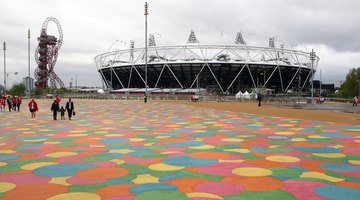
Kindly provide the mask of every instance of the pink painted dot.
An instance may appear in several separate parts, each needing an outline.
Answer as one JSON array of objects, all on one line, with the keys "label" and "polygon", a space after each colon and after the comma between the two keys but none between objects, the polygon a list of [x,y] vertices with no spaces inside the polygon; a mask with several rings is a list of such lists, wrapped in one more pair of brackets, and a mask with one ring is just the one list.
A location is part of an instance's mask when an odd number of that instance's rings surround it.
[{"label": "pink painted dot", "polygon": [[202,183],[195,186],[195,191],[197,192],[201,192],[208,193],[220,196],[226,196],[238,194],[241,192],[243,192],[245,189],[240,185],[232,183],[220,182],[205,182],[207,183]]},{"label": "pink painted dot", "polygon": [[251,166],[246,164],[240,163],[218,163],[208,166],[200,167],[200,171],[207,174],[219,176],[237,176],[232,173],[232,170],[240,167],[244,167]]}]

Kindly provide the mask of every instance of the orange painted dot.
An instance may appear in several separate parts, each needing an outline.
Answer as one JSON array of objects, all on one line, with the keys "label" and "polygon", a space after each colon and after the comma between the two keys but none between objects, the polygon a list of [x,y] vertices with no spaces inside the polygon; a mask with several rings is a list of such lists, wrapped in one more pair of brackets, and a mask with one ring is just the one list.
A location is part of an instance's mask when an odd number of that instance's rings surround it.
[{"label": "orange painted dot", "polygon": [[50,184],[36,184],[24,185],[16,186],[13,190],[6,192],[3,199],[1,200],[8,200],[21,199],[32,200],[47,199],[50,197],[67,192],[68,188],[66,186],[57,184],[53,184],[49,183]]},{"label": "orange painted dot", "polygon": [[186,193],[191,193],[195,192],[195,186],[199,184],[208,182],[208,180],[193,178],[180,178],[178,179],[177,179],[166,181],[167,184],[171,184],[177,186],[179,192]]},{"label": "orange painted dot", "polygon": [[221,181],[226,182],[237,183],[241,185],[245,188],[245,191],[256,192],[261,192],[280,189],[283,185],[284,183],[278,179],[277,179],[270,177],[226,177]]},{"label": "orange painted dot", "polygon": [[231,155],[229,154],[218,152],[198,152],[190,154],[190,157],[204,159],[226,159]]},{"label": "orange painted dot", "polygon": [[129,171],[128,169],[113,167],[102,167],[98,168],[93,168],[82,170],[77,173],[76,172],[76,176],[83,179],[92,180],[104,180],[113,178],[117,178],[125,175],[129,173]]},{"label": "orange painted dot", "polygon": [[127,190],[132,187],[136,185],[134,184],[123,184],[121,185],[116,185],[110,186],[97,190],[95,193],[101,196],[102,199],[107,199],[112,197],[121,196],[133,196],[133,194],[132,194]]}]

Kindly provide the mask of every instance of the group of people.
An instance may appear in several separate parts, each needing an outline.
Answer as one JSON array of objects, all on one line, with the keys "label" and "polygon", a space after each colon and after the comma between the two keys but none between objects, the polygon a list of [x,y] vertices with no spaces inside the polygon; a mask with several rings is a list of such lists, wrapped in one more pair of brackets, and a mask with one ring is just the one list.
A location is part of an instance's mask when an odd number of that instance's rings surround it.
[{"label": "group of people", "polygon": [[56,120],[57,120],[57,113],[60,112],[61,120],[65,120],[65,112],[67,112],[69,120],[71,120],[71,118],[74,114],[75,115],[74,103],[72,102],[71,98],[66,102],[65,107],[65,109],[62,105],[60,109],[60,101],[61,101],[60,97],[56,96],[54,101],[51,106],[51,110],[53,113],[53,119]]},{"label": "group of people", "polygon": [[[71,120],[71,117],[76,114],[75,113],[74,103],[72,102],[71,98],[66,102],[65,107],[65,109],[62,105],[60,109],[60,101],[61,101],[60,97],[56,96],[55,99],[50,108],[53,114],[53,119],[56,120],[57,120],[57,116],[58,112],[60,112],[61,118],[61,120],[65,120],[65,111],[66,113],[67,111],[69,120]],[[39,109],[37,103],[33,98],[29,103],[28,105],[30,113],[31,113],[31,118],[34,119],[36,118],[36,113],[37,113]]]},{"label": "group of people", "polygon": [[18,110],[17,111],[19,112],[20,110],[20,106],[22,102],[22,100],[21,96],[7,96],[7,98],[4,94],[4,96],[0,96],[0,106],[1,112],[5,111],[6,106],[7,104],[9,112]]}]

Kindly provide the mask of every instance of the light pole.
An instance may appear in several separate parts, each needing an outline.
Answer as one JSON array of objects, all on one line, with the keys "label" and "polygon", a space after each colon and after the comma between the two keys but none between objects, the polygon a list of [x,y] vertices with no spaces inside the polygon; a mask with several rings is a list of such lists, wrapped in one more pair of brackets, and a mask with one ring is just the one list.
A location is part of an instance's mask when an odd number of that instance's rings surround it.
[{"label": "light pole", "polygon": [[147,98],[147,86],[148,88],[147,79],[147,22],[148,8],[148,4],[149,3],[145,2],[145,8],[144,12],[145,18],[145,98]]},{"label": "light pole", "polygon": [[5,40],[3,44],[4,56],[4,95],[6,95],[6,44]]},{"label": "light pole", "polygon": [[30,77],[30,29],[28,29],[28,80],[27,78],[28,84],[27,82],[28,89],[28,93],[30,97],[31,89],[30,82],[31,84]]}]

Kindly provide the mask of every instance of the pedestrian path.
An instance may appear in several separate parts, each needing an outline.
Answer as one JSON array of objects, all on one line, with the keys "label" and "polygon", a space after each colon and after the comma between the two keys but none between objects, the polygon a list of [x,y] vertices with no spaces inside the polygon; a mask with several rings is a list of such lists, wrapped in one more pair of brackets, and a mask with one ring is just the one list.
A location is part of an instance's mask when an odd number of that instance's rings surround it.
[{"label": "pedestrian path", "polygon": [[360,125],[351,125],[247,114],[158,102],[124,101],[98,100],[75,100],[76,116],[71,120],[52,120],[51,100],[38,100],[40,111],[36,120],[31,120],[29,111],[23,107],[20,113],[0,112],[0,199],[43,199],[56,200],[65,199],[110,200],[209,199],[223,199],[227,200],[254,199],[359,199],[360,193]]}]

